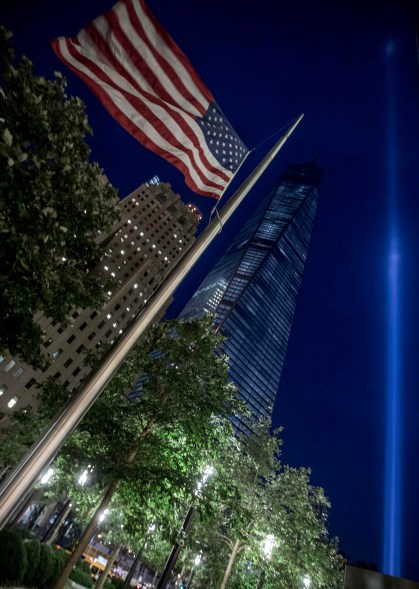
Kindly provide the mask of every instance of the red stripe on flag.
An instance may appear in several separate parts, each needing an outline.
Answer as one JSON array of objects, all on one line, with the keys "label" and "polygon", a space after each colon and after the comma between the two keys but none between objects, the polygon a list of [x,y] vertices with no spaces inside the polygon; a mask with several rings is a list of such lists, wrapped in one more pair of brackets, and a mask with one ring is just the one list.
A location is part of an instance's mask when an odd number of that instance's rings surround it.
[{"label": "red stripe on flag", "polygon": [[[57,54],[89,87],[100,100],[109,113],[131,134],[135,137],[144,145],[174,165],[184,174],[187,185],[194,191],[209,197],[209,193],[202,190],[193,178],[187,165],[172,153],[156,143],[137,126],[113,101],[99,83],[77,68],[63,56],[58,41],[54,40],[52,44]],[[94,64],[79,54],[70,39],[66,41],[67,49],[76,61],[82,64],[102,81],[117,90],[132,107],[152,125],[164,139],[170,143],[173,148],[189,154],[190,160],[193,156],[190,150],[185,148],[162,122],[150,110],[140,99],[126,93]],[[224,181],[220,179],[220,184],[216,184],[203,174],[201,170],[197,168],[195,163],[192,159],[191,165],[203,185],[214,188],[214,192],[211,196],[218,198],[222,191],[224,182],[229,180],[227,176]],[[220,169],[212,171],[219,173]]]},{"label": "red stripe on flag", "polygon": [[[177,167],[185,176],[187,184],[199,194],[221,195],[225,186],[234,174],[231,170],[233,159],[221,158],[219,149],[210,145],[215,145],[212,135],[225,138],[228,142],[229,125],[222,116],[219,131],[213,130],[212,113],[205,117],[216,101],[189,61],[170,36],[159,24],[143,0],[120,0],[109,12],[98,18],[80,32],[77,39],[59,38],[52,42],[57,55],[88,85],[111,115],[130,133],[147,147]],[[235,145],[234,163],[238,164],[245,150]],[[211,138],[208,144],[206,137]]]},{"label": "red stripe on flag", "polygon": [[[164,41],[166,45],[170,50],[183,65],[188,72],[203,96],[207,99],[209,103],[215,102],[213,95],[204,83],[193,67],[191,63],[172,38],[162,27],[143,0],[139,0],[142,8]],[[132,0],[122,0],[125,2],[132,4]]]},{"label": "red stripe on flag", "polygon": [[[128,12],[131,23],[150,50],[158,63],[167,76],[170,78],[176,87],[177,91],[189,102],[195,106],[201,116],[208,110],[198,101],[194,95],[190,93],[176,70],[158,53],[146,34],[143,27],[134,10],[130,1],[128,4]],[[148,69],[149,75],[145,74],[144,77],[150,82],[158,81],[156,74],[150,69]],[[172,103],[174,98],[168,94],[163,88],[162,96],[167,95],[167,102]],[[172,47],[167,48],[173,53]],[[178,57],[175,53],[176,60],[180,61]],[[214,102],[213,97],[212,100],[207,102]],[[137,57],[141,60],[141,55]],[[197,81],[193,80],[195,84],[195,86]],[[208,97],[204,95],[208,101]]]},{"label": "red stripe on flag", "polygon": [[[66,44],[68,49],[75,60],[81,63],[100,79],[119,91],[125,98],[144,118],[152,123],[155,128],[159,130],[160,134],[177,149],[187,150],[197,172],[203,180],[212,186],[217,187],[208,177],[203,175],[201,170],[196,162],[196,156],[189,148],[189,150],[173,135],[172,130],[159,119],[140,98],[136,97],[125,91],[111,78],[104,73],[97,65],[77,51],[78,45],[77,40],[73,40]],[[146,100],[158,106],[176,122],[201,156],[199,160],[209,173],[216,175],[222,183],[229,181],[229,176],[221,169],[210,163],[202,147],[203,136],[197,136],[186,122],[180,113],[159,98],[144,91],[133,77],[121,66],[118,73],[131,82],[133,87]],[[103,39],[99,32],[95,29],[96,36],[95,43],[98,48],[103,44]],[[110,52],[106,51],[105,57],[113,65],[118,63]],[[194,119],[190,117],[193,124],[197,126]]]}]

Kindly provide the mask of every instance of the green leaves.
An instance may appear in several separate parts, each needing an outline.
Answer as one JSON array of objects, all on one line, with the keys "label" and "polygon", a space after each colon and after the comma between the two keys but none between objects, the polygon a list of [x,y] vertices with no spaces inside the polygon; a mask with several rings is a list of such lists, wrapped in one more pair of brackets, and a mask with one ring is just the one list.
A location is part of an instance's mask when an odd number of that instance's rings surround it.
[{"label": "green leaves", "polygon": [[[234,588],[256,587],[260,573],[265,575],[264,587],[274,587],[278,589],[301,589],[302,577],[309,575],[316,589],[342,587],[343,559],[339,556],[336,541],[329,541],[325,524],[329,504],[322,489],[310,485],[310,470],[290,468],[280,462],[280,430],[270,433],[270,423],[248,423],[253,431],[252,435],[242,437],[234,444],[224,447],[221,460],[215,464],[215,474],[210,481],[207,496],[212,505],[212,510],[206,509],[203,517],[201,512],[188,548],[190,554],[195,554],[199,548],[206,556],[197,574],[202,584],[209,588],[220,586],[229,559],[233,566],[226,586]],[[264,547],[267,536],[273,538],[272,552],[268,559],[265,553]],[[239,550],[234,555],[233,546]]]},{"label": "green leaves", "polygon": [[98,234],[109,229],[118,218],[117,193],[111,186],[99,181],[103,171],[97,165],[89,162],[90,151],[84,136],[91,133],[82,101],[77,98],[68,98],[65,93],[66,81],[58,74],[53,81],[33,75],[31,62],[25,57],[13,66],[13,53],[7,43],[8,32],[0,28],[0,238],[2,245],[0,252],[0,350],[7,350],[37,367],[42,364],[42,335],[35,318],[40,313],[63,323],[71,310],[78,307],[98,307],[106,298],[101,278],[90,271],[101,259],[102,249],[97,240]]}]

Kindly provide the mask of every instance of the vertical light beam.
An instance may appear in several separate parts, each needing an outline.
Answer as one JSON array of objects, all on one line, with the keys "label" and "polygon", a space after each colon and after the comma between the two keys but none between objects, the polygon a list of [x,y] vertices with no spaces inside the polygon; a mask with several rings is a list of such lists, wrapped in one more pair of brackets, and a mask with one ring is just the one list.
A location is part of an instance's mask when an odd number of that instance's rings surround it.
[{"label": "vertical light beam", "polygon": [[397,215],[397,152],[395,122],[395,84],[393,67],[394,43],[389,43],[386,50],[388,61],[387,145],[387,178],[389,213],[389,247],[388,264],[387,359],[386,430],[385,479],[383,573],[400,577],[401,533],[401,381],[400,352],[401,348],[400,319],[400,256]]}]

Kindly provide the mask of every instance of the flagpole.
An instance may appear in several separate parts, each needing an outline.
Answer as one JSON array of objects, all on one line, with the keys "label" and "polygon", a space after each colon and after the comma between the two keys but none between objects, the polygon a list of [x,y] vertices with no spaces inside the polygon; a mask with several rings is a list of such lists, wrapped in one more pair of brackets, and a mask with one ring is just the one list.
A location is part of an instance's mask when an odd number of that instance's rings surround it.
[{"label": "flagpole", "polygon": [[302,113],[218,213],[219,214],[203,231],[185,255],[163,282],[121,337],[108,351],[100,362],[91,372],[77,392],[53,419],[0,488],[0,530],[6,524],[26,492],[56,455],[67,438],[77,426],[136,343],[138,339],[165,305],[196,262],[219,232],[219,223],[224,224],[231,216],[257,181],[301,121],[304,115]]}]

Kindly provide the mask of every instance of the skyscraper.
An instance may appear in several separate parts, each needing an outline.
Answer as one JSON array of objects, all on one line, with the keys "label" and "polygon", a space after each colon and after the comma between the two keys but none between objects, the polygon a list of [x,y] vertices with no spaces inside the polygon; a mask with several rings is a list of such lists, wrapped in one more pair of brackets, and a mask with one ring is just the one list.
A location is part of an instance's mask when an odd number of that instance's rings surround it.
[{"label": "skyscraper", "polygon": [[50,364],[43,370],[36,370],[17,358],[0,355],[0,412],[6,413],[34,403],[37,386],[50,376],[71,390],[78,386],[89,370],[84,363],[84,351],[115,341],[164,279],[172,267],[186,252],[195,240],[195,234],[200,215],[195,207],[185,205],[177,194],[172,191],[169,184],[161,183],[155,176],[151,181],[138,187],[134,192],[119,202],[122,217],[109,233],[100,235],[99,239],[103,247],[104,259],[91,271],[110,275],[115,281],[115,287],[108,294],[108,300],[101,309],[73,309],[70,326],[65,327],[49,318],[40,316],[39,323],[45,333],[43,351]]},{"label": "skyscraper", "polygon": [[324,171],[313,164],[289,165],[272,191],[263,198],[257,212],[244,226],[226,252],[205,279],[181,313],[181,318],[198,318],[209,312],[215,313],[215,326],[227,338],[221,349],[229,358],[230,376],[256,419],[271,416],[278,387],[313,225]]}]

